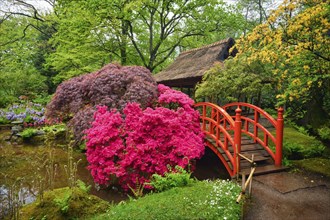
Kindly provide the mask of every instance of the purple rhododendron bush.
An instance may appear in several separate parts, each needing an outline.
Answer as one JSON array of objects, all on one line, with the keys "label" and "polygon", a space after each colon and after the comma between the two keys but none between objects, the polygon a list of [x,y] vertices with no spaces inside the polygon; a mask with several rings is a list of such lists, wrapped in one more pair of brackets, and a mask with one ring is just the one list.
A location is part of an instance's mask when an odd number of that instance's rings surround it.
[{"label": "purple rhododendron bush", "polygon": [[46,118],[51,119],[62,118],[67,121],[70,120],[69,124],[73,129],[77,143],[82,139],[84,130],[90,127],[93,117],[97,105],[102,105],[117,109],[120,111],[125,107],[127,102],[135,102],[140,104],[144,109],[157,98],[157,85],[151,75],[150,71],[144,67],[134,66],[121,66],[118,64],[108,64],[101,69],[95,72],[75,77],[60,84],[57,89],[51,101],[47,106],[46,111]]},{"label": "purple rhododendron bush", "polygon": [[186,168],[192,160],[196,159],[201,157],[204,151],[203,134],[200,128],[199,119],[199,112],[193,109],[194,101],[182,92],[173,90],[163,85],[158,85],[158,100],[152,106],[145,108],[140,104],[133,102],[128,103],[121,113],[116,109],[109,109],[105,106],[99,106],[94,115],[94,121],[91,128],[86,131],[87,145],[87,158],[91,172],[95,182],[101,185],[110,185],[115,179],[126,191],[129,187],[135,189],[140,186],[149,187],[148,183],[153,173],[162,175],[167,172],[169,167],[173,168],[177,165]]}]

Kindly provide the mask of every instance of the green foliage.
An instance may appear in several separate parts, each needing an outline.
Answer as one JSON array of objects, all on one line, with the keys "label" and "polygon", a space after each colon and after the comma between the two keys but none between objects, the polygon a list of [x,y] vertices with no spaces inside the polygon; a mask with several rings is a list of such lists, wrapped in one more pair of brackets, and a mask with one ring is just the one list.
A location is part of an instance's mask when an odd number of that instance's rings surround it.
[{"label": "green foliage", "polygon": [[[242,100],[243,98],[250,100],[254,97],[259,97],[256,101],[259,106],[260,102],[268,99],[273,94],[271,90],[273,81],[270,76],[269,71],[266,67],[257,61],[252,64],[248,64],[245,57],[234,59],[227,59],[224,66],[219,63],[209,70],[203,77],[202,83],[197,86],[196,95],[197,98],[201,98],[205,97],[214,102],[219,101],[219,100],[224,103]],[[263,71],[263,75],[259,73]],[[263,96],[263,100],[259,99]]]},{"label": "green foliage", "polygon": [[0,117],[0,124],[9,124],[10,122],[10,120],[8,120],[4,117]]},{"label": "green foliage", "polygon": [[25,219],[41,219],[45,217],[48,219],[57,219],[61,220],[70,219],[78,219],[85,218],[91,215],[94,215],[98,213],[104,213],[108,209],[109,205],[108,203],[93,195],[90,195],[85,191],[77,187],[73,188],[64,187],[66,188],[61,188],[50,191],[46,191],[44,194],[44,197],[42,201],[38,200],[32,203],[25,206],[20,210]]},{"label": "green foliage", "polygon": [[151,1],[131,0],[127,1],[113,0],[99,0],[75,1],[61,0],[54,9],[59,16],[55,19],[57,23],[57,32],[50,40],[56,50],[47,57],[47,66],[59,72],[53,79],[57,84],[65,80],[84,73],[94,71],[107,63],[117,61],[124,65],[131,64],[144,66],[151,71],[158,71],[168,64],[175,56],[179,47],[182,49],[195,47],[241,33],[243,17],[231,7],[226,6],[223,1],[213,0],[197,0]]},{"label": "green foliage", "polygon": [[151,180],[150,185],[153,186],[156,191],[160,192],[168,190],[175,187],[183,187],[193,183],[193,179],[190,178],[191,174],[186,171],[186,170],[179,166],[176,166],[174,171],[173,169],[172,172],[167,172],[162,176],[157,174],[153,174]]},{"label": "green foliage", "polygon": [[[36,52],[35,42],[39,32],[32,28],[26,28],[29,23],[29,20],[23,17],[12,16],[11,18],[2,21],[0,27],[0,98],[0,107],[4,107],[13,102],[18,100],[18,97],[22,95],[32,97],[38,94],[43,94],[47,92],[47,87],[45,83],[46,78],[39,73],[32,62],[32,58]],[[24,32],[24,40],[18,41],[14,41],[18,36],[22,36],[25,28],[27,29]]]},{"label": "green foliage", "polygon": [[41,128],[26,128],[21,132],[19,133],[22,138],[27,140],[38,134],[40,131],[41,130],[45,132],[47,136],[49,133],[53,133],[50,135],[54,138],[66,131],[66,125],[62,123],[61,124],[57,124],[49,126],[45,126],[40,129]]},{"label": "green foliage", "polygon": [[154,194],[150,194],[136,200],[122,203],[110,209],[108,213],[96,216],[92,219],[156,219],[160,220],[177,219],[233,219],[231,220],[240,219],[241,215],[241,205],[236,204],[236,199],[240,192],[240,187],[235,183],[223,180],[218,180],[213,182],[209,181],[196,181],[190,186],[179,188],[180,187],[173,188],[164,192]]},{"label": "green foliage", "polygon": [[314,143],[316,144],[311,146],[307,148],[306,148],[302,145],[296,143],[288,142],[284,142],[283,146],[284,144],[283,156],[288,159],[292,160],[296,160],[305,158],[309,158],[316,157],[322,155],[324,148],[324,146],[323,145],[319,143]]},{"label": "green foliage", "polygon": [[23,139],[29,139],[36,135],[38,131],[38,129],[32,128],[27,128],[25,129],[21,132],[19,133]]},{"label": "green foliage", "polygon": [[79,143],[78,149],[83,152],[86,151],[86,143],[84,140],[80,145]]},{"label": "green foliage", "polygon": [[107,26],[103,27],[96,15],[96,14],[86,8],[88,3],[73,1],[67,2],[63,1],[59,1],[55,10],[60,16],[54,18],[58,24],[57,25],[57,32],[50,40],[51,45],[57,49],[54,52],[49,54],[46,59],[47,67],[52,69],[59,73],[51,79],[57,85],[62,82],[80,74],[92,72],[97,69],[110,62],[109,56],[107,50],[112,48],[105,42],[106,38],[110,37],[110,42],[112,39],[111,37],[112,33],[110,29],[108,35],[103,30]]},{"label": "green foliage", "polygon": [[33,100],[34,103],[38,103],[42,105],[43,106],[45,106],[50,102],[52,95],[42,95],[44,96],[40,95],[37,95]]},{"label": "green foliage", "polygon": [[68,212],[69,206],[69,199],[71,198],[72,192],[73,191],[68,190],[68,191],[64,193],[61,197],[54,198],[54,202],[55,204],[60,210],[63,214],[66,214]]},{"label": "green foliage", "polygon": [[56,124],[48,126],[44,126],[42,129],[43,131],[47,133],[52,132],[54,132],[55,137],[58,133],[62,133],[66,131],[67,129],[66,124],[62,123],[59,124]]},{"label": "green foliage", "polygon": [[284,132],[283,154],[284,157],[291,160],[294,160],[306,158],[310,158],[320,156],[323,154],[325,147],[321,142],[310,136],[304,133],[302,133],[291,127],[285,127]]},{"label": "green foliage", "polygon": [[78,179],[77,182],[77,187],[83,191],[87,193],[89,193],[90,190],[92,186],[90,185],[88,185],[82,181]]},{"label": "green foliage", "polygon": [[324,126],[318,129],[318,134],[322,140],[330,140],[330,127],[326,126]]},{"label": "green foliage", "polygon": [[257,62],[270,70],[268,71],[260,71],[259,75],[270,74],[272,81],[272,99],[277,101],[277,105],[286,106],[287,114],[297,123],[306,125],[309,124],[314,128],[318,128],[326,122],[330,117],[328,109],[329,105],[330,77],[329,71],[330,67],[329,51],[330,39],[327,33],[330,27],[329,18],[329,5],[327,1],[317,0],[292,0],[284,2],[267,18],[267,22],[261,24],[254,28],[252,32],[236,41],[236,48],[239,52],[235,59],[240,59],[247,56],[247,64],[252,65]]}]

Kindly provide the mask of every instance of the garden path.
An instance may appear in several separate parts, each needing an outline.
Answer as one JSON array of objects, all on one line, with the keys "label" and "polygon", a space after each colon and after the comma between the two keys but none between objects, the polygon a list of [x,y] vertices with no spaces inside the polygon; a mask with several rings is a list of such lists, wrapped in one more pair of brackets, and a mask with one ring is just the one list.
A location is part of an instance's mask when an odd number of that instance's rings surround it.
[{"label": "garden path", "polygon": [[314,174],[282,172],[253,177],[253,183],[252,196],[251,198],[244,208],[245,212],[243,218],[245,220],[296,220],[330,220],[330,179],[327,179],[322,176]]}]

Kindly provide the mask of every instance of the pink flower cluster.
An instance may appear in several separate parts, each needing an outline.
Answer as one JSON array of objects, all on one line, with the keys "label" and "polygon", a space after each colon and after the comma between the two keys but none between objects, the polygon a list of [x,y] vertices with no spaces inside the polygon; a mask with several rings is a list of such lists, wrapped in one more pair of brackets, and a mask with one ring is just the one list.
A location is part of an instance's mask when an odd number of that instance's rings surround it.
[{"label": "pink flower cluster", "polygon": [[[151,176],[156,173],[162,175],[168,171],[168,166],[174,167],[178,165],[182,167],[186,167],[194,159],[200,158],[204,152],[203,135],[200,128],[198,111],[194,110],[192,106],[193,100],[183,93],[173,90],[163,85],[158,85],[159,96],[158,101],[154,108],[149,107],[143,110],[138,103],[128,103],[124,109],[122,115],[116,110],[108,111],[106,106],[99,106],[94,116],[94,121],[91,128],[86,131],[87,135],[87,158],[91,172],[95,182],[102,185],[109,185],[115,176],[120,185],[125,189],[149,182]],[[176,109],[170,109],[163,106],[174,103],[178,105]]]}]

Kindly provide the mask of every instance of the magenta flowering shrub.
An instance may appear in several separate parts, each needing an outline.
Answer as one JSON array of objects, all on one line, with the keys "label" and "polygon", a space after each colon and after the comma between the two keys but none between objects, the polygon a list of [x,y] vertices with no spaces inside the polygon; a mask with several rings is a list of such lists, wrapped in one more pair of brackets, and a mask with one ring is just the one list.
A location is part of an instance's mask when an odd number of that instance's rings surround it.
[{"label": "magenta flowering shrub", "polygon": [[[194,102],[187,95],[160,84],[158,87],[159,94],[158,101],[155,106],[144,109],[137,103],[130,103],[126,105],[122,114],[116,110],[108,111],[106,106],[99,107],[94,116],[95,119],[91,128],[87,130],[87,158],[91,172],[95,182],[102,185],[109,185],[115,176],[123,189],[132,188],[150,181],[151,176],[155,173],[161,175],[169,171],[168,166],[173,167],[177,165],[185,168],[193,160],[201,157],[204,151],[203,136],[199,122],[199,113],[192,106]],[[172,104],[177,104],[174,110],[166,107]]]},{"label": "magenta flowering shrub", "polygon": [[102,105],[117,109],[121,111],[128,102],[133,102],[140,103],[144,108],[154,101],[157,97],[157,85],[151,75],[150,71],[144,67],[134,66],[121,66],[117,64],[108,64],[98,71],[73,78],[62,83],[58,87],[51,101],[46,108],[46,116],[48,119],[57,118],[62,118],[65,120],[70,120],[70,124],[74,130],[76,141],[80,141],[85,129],[90,127],[90,123],[93,119],[93,115],[97,105]]}]

